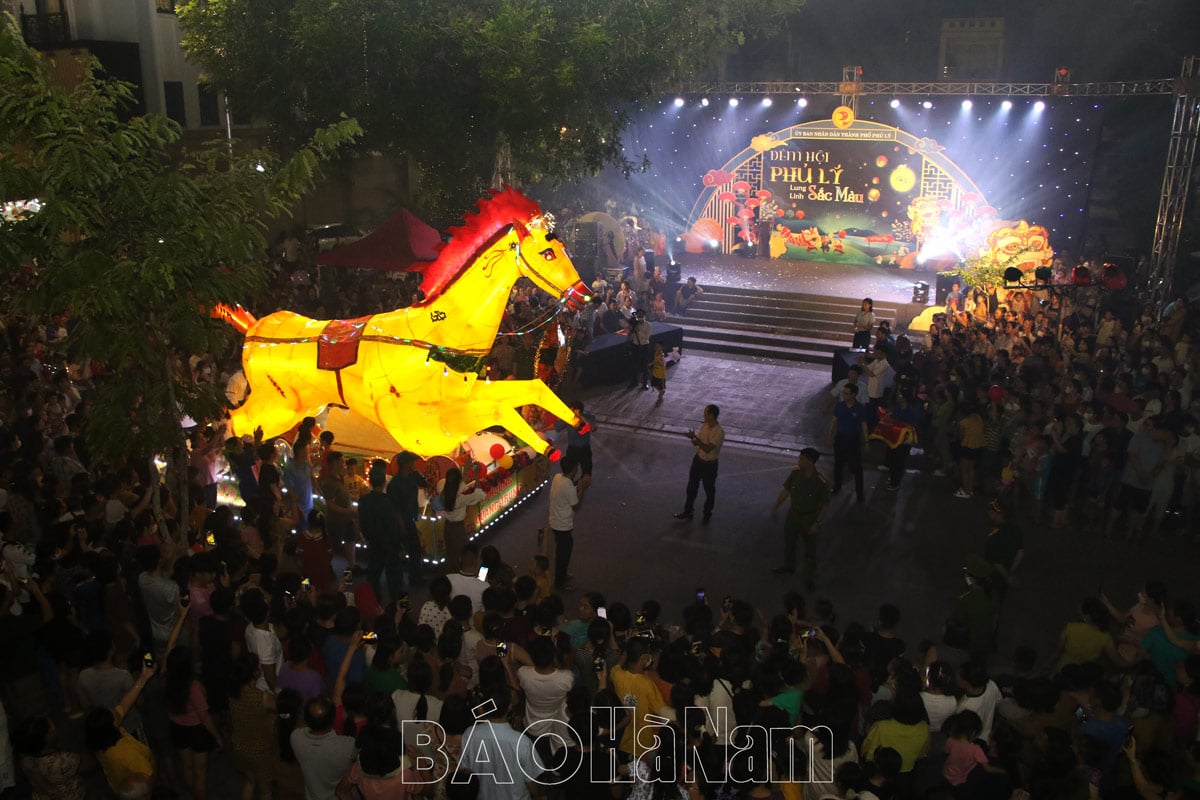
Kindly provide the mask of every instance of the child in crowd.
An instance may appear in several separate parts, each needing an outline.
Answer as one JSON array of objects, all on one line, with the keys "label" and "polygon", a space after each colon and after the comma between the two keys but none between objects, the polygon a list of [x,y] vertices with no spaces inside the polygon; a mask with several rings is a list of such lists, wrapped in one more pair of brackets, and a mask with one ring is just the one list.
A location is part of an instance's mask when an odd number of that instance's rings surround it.
[{"label": "child in crowd", "polygon": [[532,603],[537,604],[551,595],[553,591],[552,586],[552,577],[550,573],[550,564],[547,555],[534,555],[531,562],[531,576],[535,579],[536,589]]},{"label": "child in crowd", "polygon": [[1004,777],[1005,771],[990,764],[987,754],[977,741],[982,729],[982,721],[977,713],[965,709],[953,716],[947,723],[949,734],[946,743],[946,759],[943,769],[943,776],[950,785],[956,798],[972,798],[991,795],[982,787],[988,783],[988,773]]},{"label": "child in crowd", "polygon": [[665,355],[661,343],[655,343],[651,371],[651,384],[658,392],[658,397],[655,405],[662,405],[664,397],[666,382],[666,368]]}]

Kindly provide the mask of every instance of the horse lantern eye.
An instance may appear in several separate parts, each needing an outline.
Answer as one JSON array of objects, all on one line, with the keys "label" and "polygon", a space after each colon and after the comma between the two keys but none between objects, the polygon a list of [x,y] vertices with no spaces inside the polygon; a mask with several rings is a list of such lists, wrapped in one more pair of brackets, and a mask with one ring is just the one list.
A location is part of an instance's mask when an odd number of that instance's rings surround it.
[{"label": "horse lantern eye", "polygon": [[548,262],[556,260],[556,254],[553,248],[547,248],[540,253],[540,254],[544,260]]}]

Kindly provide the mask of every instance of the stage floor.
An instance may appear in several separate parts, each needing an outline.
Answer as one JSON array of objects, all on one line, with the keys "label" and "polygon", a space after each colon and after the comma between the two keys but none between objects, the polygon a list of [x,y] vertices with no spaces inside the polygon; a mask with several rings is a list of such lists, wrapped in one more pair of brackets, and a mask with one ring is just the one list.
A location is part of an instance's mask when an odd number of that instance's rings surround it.
[{"label": "stage floor", "polygon": [[682,281],[695,276],[701,287],[714,286],[757,289],[852,298],[872,297],[876,302],[907,303],[912,300],[912,284],[919,281],[929,282],[931,289],[936,285],[936,272],[932,270],[906,270],[869,266],[845,265],[777,259],[747,259],[731,255],[686,253],[678,257]]}]

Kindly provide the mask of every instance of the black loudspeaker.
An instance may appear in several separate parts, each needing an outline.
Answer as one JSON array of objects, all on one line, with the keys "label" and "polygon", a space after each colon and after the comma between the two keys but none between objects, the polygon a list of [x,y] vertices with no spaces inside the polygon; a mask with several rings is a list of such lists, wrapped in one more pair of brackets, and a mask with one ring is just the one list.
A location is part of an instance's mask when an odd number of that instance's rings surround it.
[{"label": "black loudspeaker", "polygon": [[945,305],[946,298],[950,291],[953,284],[957,282],[961,286],[963,282],[962,277],[956,274],[946,273],[938,273],[936,277],[935,305]]},{"label": "black loudspeaker", "polygon": [[655,252],[651,249],[644,249],[644,256],[647,274],[652,273],[655,266]]},{"label": "black loudspeaker", "polygon": [[681,282],[681,275],[682,271],[681,264],[677,262],[671,262],[667,269],[666,275],[668,283],[677,283]]}]

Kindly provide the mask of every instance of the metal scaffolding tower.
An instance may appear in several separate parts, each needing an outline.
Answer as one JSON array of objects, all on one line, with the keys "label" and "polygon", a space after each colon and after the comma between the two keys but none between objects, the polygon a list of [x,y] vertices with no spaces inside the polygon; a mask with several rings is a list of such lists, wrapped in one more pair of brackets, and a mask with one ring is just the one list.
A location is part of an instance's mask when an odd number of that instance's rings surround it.
[{"label": "metal scaffolding tower", "polygon": [[1191,183],[1200,128],[1200,58],[1191,55],[1185,59],[1180,77],[1174,83],[1175,108],[1154,236],[1151,265],[1151,287],[1156,297],[1164,300],[1172,294],[1177,255]]}]

